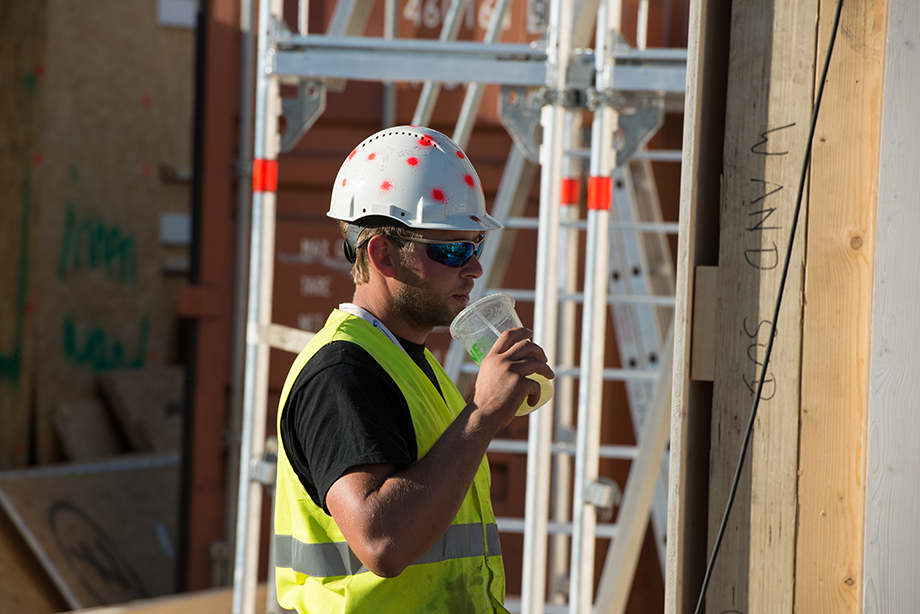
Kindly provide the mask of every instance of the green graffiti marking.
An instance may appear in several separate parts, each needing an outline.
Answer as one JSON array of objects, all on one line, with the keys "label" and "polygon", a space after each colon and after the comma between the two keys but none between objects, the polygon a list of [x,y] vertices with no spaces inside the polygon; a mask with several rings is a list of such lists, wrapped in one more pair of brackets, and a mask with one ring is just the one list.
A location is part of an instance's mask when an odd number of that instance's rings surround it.
[{"label": "green graffiti marking", "polygon": [[70,273],[80,272],[85,269],[94,271],[102,269],[110,279],[125,285],[133,285],[137,283],[137,248],[133,238],[124,234],[117,226],[108,226],[101,221],[88,217],[78,219],[73,205],[68,203],[65,214],[65,227],[58,272],[58,278],[65,281]]},{"label": "green graffiti marking", "polygon": [[20,242],[15,310],[15,335],[12,349],[9,354],[0,354],[0,379],[9,379],[18,382],[21,372],[21,354],[24,330],[24,322],[28,273],[28,244],[31,202],[32,196],[30,170],[27,166],[23,177],[22,188],[20,230]]},{"label": "green graffiti marking", "polygon": [[62,340],[64,355],[83,367],[89,365],[95,372],[118,368],[140,368],[145,367],[149,340],[149,316],[143,316],[139,323],[137,349],[133,356],[128,356],[123,341],[114,338],[99,326],[88,326],[82,331],[78,331],[72,313],[64,316]]}]

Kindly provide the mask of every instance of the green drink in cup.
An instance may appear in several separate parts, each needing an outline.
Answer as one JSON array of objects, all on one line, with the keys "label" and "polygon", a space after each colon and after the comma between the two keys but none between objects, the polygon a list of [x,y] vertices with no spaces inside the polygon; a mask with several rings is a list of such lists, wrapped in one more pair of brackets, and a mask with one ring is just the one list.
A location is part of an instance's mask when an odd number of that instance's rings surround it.
[{"label": "green drink in cup", "polygon": [[[467,306],[454,320],[450,327],[451,336],[461,342],[478,366],[494,344],[501,333],[506,330],[521,327],[522,324],[514,308],[514,299],[506,293],[496,293],[484,297]],[[529,378],[539,383],[541,388],[539,400],[535,406],[530,406],[526,399],[516,413],[517,416],[522,416],[530,413],[543,405],[551,399],[554,391],[552,384],[544,377],[538,374],[531,374]]]}]

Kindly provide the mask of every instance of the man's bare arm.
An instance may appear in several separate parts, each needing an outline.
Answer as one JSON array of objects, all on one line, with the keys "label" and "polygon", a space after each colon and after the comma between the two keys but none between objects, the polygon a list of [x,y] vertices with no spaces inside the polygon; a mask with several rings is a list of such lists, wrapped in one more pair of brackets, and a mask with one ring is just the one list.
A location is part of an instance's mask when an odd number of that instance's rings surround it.
[{"label": "man's bare arm", "polygon": [[525,377],[536,372],[552,379],[553,375],[541,348],[528,341],[532,333],[526,329],[514,329],[503,334],[482,363],[473,398],[424,457],[408,467],[389,464],[375,464],[352,467],[332,485],[327,494],[326,504],[353,551],[372,572],[385,578],[399,575],[407,566],[428,550],[444,535],[460,507],[490,442],[513,418],[517,409],[528,395],[539,395],[539,384]]}]

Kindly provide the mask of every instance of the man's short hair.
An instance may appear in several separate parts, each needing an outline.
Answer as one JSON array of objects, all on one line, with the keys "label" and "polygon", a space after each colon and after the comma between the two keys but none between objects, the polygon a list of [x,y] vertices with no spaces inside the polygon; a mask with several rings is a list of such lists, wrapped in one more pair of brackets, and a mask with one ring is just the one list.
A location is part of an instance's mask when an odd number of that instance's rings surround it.
[{"label": "man's short hair", "polygon": [[[355,261],[351,270],[352,277],[356,285],[361,285],[369,282],[370,276],[366,241],[376,235],[383,235],[397,239],[403,237],[421,238],[421,234],[402,225],[395,225],[391,226],[379,226],[363,228],[358,237],[356,244],[362,246],[356,250]],[[349,223],[339,220],[339,227],[343,238],[347,237]],[[412,249],[412,242],[404,241],[399,246],[400,253],[405,253]]]}]

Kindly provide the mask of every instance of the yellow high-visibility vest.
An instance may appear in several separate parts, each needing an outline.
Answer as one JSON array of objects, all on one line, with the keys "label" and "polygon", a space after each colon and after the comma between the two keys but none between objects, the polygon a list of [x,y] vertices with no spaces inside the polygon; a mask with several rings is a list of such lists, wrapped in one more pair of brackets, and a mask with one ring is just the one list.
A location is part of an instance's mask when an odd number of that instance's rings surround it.
[{"label": "yellow high-visibility vest", "polygon": [[[451,525],[439,542],[395,578],[384,579],[367,570],[349,547],[334,520],[316,505],[303,487],[286,456],[283,446],[279,446],[274,525],[275,569],[278,598],[282,606],[303,613],[331,614],[346,613],[504,613],[505,579],[497,529],[489,495],[490,475],[487,459],[482,459],[470,489]],[[466,404],[462,396],[427,348],[425,353],[444,394],[443,399],[429,379],[404,351],[364,320],[335,309],[324,326],[297,357],[287,377],[279,402],[279,432],[282,412],[291,389],[304,364],[322,347],[334,341],[350,341],[363,347],[394,380],[406,398],[414,426],[419,458],[423,457]]]}]

